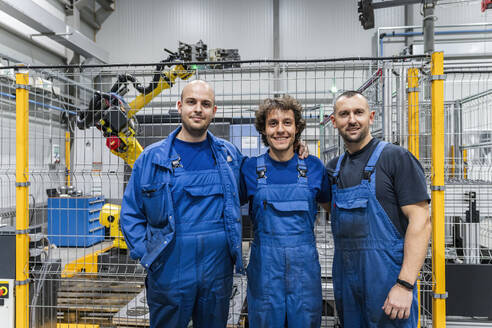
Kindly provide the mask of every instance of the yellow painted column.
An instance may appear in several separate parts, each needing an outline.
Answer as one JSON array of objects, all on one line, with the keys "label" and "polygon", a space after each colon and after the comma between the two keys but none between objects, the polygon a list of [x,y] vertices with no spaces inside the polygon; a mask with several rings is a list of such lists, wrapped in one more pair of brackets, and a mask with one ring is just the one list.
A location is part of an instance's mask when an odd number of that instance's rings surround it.
[{"label": "yellow painted column", "polygon": [[468,162],[467,153],[467,149],[463,149],[462,153],[463,161],[463,179],[467,180],[467,174]]},{"label": "yellow painted column", "polygon": [[433,327],[438,328],[444,328],[446,325],[446,299],[447,295],[445,285],[445,241],[444,198],[444,162],[445,158],[444,141],[444,85],[443,52],[433,52],[431,59],[431,80],[432,126],[432,177],[431,188],[432,210],[432,259],[433,279],[435,279],[433,286],[433,300],[432,305]]},{"label": "yellow painted column", "polygon": [[15,290],[16,312],[16,328],[29,328],[29,279],[28,265],[29,257],[29,237],[27,231],[29,223],[28,200],[29,189],[28,172],[29,149],[28,138],[29,102],[28,101],[28,85],[29,79],[27,70],[21,67],[16,70],[16,231],[16,285]]},{"label": "yellow painted column", "polygon": [[69,186],[71,185],[71,175],[70,177],[71,171],[71,149],[70,144],[71,136],[69,131],[67,131],[65,135],[65,155],[66,175],[66,185]]},{"label": "yellow painted column", "polygon": [[409,68],[407,72],[408,112],[408,150],[419,160],[419,90],[418,92],[419,82],[418,80],[419,76],[419,70],[416,68]]},{"label": "yellow painted column", "polygon": [[[408,115],[408,149],[418,160],[419,158],[419,89],[418,91],[419,83],[419,72],[418,68],[409,68],[407,71]],[[420,280],[417,280],[418,309],[418,321],[417,328],[421,328],[420,319],[420,308],[421,304],[420,291]]]}]

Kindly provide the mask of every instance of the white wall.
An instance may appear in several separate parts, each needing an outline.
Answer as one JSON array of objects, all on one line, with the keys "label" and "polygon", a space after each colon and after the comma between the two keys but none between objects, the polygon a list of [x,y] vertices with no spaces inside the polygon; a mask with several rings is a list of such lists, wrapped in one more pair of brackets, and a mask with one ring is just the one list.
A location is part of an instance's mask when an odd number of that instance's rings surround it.
[{"label": "white wall", "polygon": [[245,59],[258,58],[271,58],[273,53],[272,19],[273,7],[271,1],[255,0],[248,1],[234,0],[228,1],[222,0],[144,1],[135,1],[123,0],[116,3],[116,10],[103,25],[96,37],[97,44],[109,51],[112,62],[156,62],[165,59],[163,48],[176,50],[178,46],[178,40],[188,43],[194,43],[201,39],[211,48],[239,48],[241,57]]},{"label": "white wall", "polygon": [[[207,1],[203,0],[165,1],[150,0],[140,1],[121,0],[116,3],[116,10],[103,25],[96,37],[97,44],[110,51],[112,62],[154,62],[164,59],[163,48],[176,49],[178,41],[193,43],[201,39],[211,48],[238,48],[242,59],[261,59],[273,57],[273,1],[254,0],[250,1],[234,0],[223,0]],[[279,7],[280,41],[280,57],[286,59],[322,58],[348,56],[369,56],[373,55],[372,42],[373,30],[364,32],[358,20],[357,2],[341,0],[330,1],[318,0],[301,1],[295,0],[280,0]],[[400,24],[403,20],[403,8],[383,9],[376,14],[377,25]]]},{"label": "white wall", "polygon": [[[370,56],[375,55],[373,47],[373,37],[376,30],[364,30],[359,22],[357,10],[357,1],[343,1],[339,0],[331,1],[312,0],[308,1],[288,0],[280,0],[280,34],[282,58],[288,59],[293,58],[303,59],[308,58],[326,58],[360,56]],[[375,20],[376,26],[399,25],[404,21],[404,11],[403,7],[375,10]]]}]

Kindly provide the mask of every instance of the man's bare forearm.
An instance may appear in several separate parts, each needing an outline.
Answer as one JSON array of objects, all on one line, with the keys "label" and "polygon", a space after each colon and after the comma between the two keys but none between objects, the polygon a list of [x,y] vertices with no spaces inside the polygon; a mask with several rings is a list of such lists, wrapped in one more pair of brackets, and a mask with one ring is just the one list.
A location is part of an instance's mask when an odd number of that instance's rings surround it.
[{"label": "man's bare forearm", "polygon": [[399,279],[406,281],[412,284],[416,281],[425,259],[432,229],[429,213],[429,207],[427,202],[420,202],[420,203],[404,206],[402,208],[403,213],[408,217],[409,221],[405,236],[404,255],[403,264],[399,275]]}]

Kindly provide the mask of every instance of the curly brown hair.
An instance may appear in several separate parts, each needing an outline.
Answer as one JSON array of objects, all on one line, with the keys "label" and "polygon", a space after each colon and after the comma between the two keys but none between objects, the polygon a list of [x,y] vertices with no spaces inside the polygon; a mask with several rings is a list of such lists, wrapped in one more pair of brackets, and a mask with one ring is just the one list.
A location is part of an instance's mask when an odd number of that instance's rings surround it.
[{"label": "curly brown hair", "polygon": [[294,98],[286,94],[280,97],[270,98],[265,99],[258,109],[255,114],[256,118],[255,123],[256,130],[261,134],[262,140],[265,146],[269,146],[265,133],[266,125],[266,121],[269,113],[273,110],[278,109],[286,111],[288,110],[292,110],[294,114],[296,129],[296,133],[295,138],[294,145],[297,145],[300,139],[301,134],[305,128],[306,124],[305,120],[302,115],[302,107],[298,101]]}]

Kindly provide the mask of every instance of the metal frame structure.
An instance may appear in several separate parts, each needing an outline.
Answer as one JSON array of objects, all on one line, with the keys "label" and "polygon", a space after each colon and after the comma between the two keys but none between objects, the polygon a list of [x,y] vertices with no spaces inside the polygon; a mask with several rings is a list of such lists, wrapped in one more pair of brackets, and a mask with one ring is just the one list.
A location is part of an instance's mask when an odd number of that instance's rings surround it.
[{"label": "metal frame structure", "polygon": [[[266,62],[256,61],[257,67],[246,61],[243,67],[222,69],[218,72],[204,67],[195,69],[196,76],[212,82],[216,86],[218,102],[223,106],[229,106],[228,110],[220,109],[215,122],[220,125],[252,123],[254,108],[261,98],[274,95],[280,91],[287,91],[300,98],[307,111],[308,131],[306,135],[313,154],[318,153],[325,162],[343,149],[337,135],[326,127],[332,102],[336,93],[326,90],[336,84],[345,88],[362,88],[377,113],[373,133],[390,141],[406,145],[411,152],[421,160],[429,178],[432,197],[433,242],[431,255],[432,263],[432,272],[425,267],[420,285],[422,292],[422,326],[446,327],[446,292],[445,269],[451,250],[447,238],[449,227],[449,215],[454,215],[453,209],[445,210],[444,201],[456,193],[456,187],[449,183],[450,195],[444,189],[450,180],[459,177],[466,183],[467,173],[461,163],[466,157],[461,151],[485,145],[463,145],[459,114],[457,121],[450,121],[448,112],[445,117],[444,106],[453,106],[455,113],[461,110],[457,103],[466,104],[466,100],[489,96],[487,90],[456,100],[444,100],[444,62],[442,53],[434,53],[429,64],[426,58],[419,62],[392,62],[359,60],[339,63],[329,61],[297,62],[292,63],[279,61]],[[29,272],[29,247],[28,243],[29,213],[33,211],[28,201],[30,187],[35,189],[47,181],[41,177],[46,172],[28,164],[27,122],[31,121],[28,112],[30,106],[40,106],[29,101],[35,100],[47,106],[41,106],[43,111],[51,111],[55,100],[52,95],[38,97],[36,88],[27,86],[29,82],[27,70],[17,66],[16,97],[17,141],[16,178],[17,282],[17,327],[28,328],[29,314],[29,276],[35,272]],[[95,185],[106,174],[109,181],[118,181],[122,186],[128,175],[121,170],[113,171],[121,162],[112,163],[108,168],[98,166],[91,162],[81,165],[80,160],[87,155],[78,147],[94,147],[100,138],[95,130],[87,134],[71,135],[63,130],[59,137],[65,144],[65,160],[62,167],[64,174],[60,184],[66,186],[88,180]],[[174,90],[156,100],[159,105],[165,104],[170,111],[157,108],[152,102],[145,107],[153,114],[140,116],[141,124],[154,128],[165,125],[174,126],[179,122],[173,115],[171,99],[175,99],[180,93]],[[321,224],[317,226],[319,255],[323,254],[325,270],[329,273],[330,255],[329,226]],[[28,69],[33,78],[41,71],[48,72],[50,76],[57,76],[56,80],[71,86],[75,85],[55,68],[38,67]],[[77,249],[78,258],[103,253],[108,245],[106,240],[95,248],[95,254],[84,248]],[[117,75],[113,72],[104,73],[105,66],[96,67],[92,78],[107,74],[102,80],[112,81]],[[251,142],[253,135],[250,125],[248,132],[233,132],[229,137],[246,137],[245,145]],[[88,270],[77,278],[86,285],[95,283]],[[475,255],[477,247],[470,238],[463,250]],[[142,68],[134,68],[140,77],[148,78],[153,74]],[[77,111],[87,100],[86,96],[70,107],[70,111]],[[323,295],[330,295],[330,280],[323,281]],[[472,224],[459,224],[464,234],[472,233]],[[95,86],[77,82],[77,87],[86,90],[96,90]],[[455,165],[450,165],[446,154],[451,146]],[[141,284],[141,273],[135,274],[135,288]],[[425,304],[426,300],[432,300],[432,310]],[[447,131],[454,126],[454,131],[450,138]],[[427,139],[431,141],[431,148],[424,146]],[[47,115],[48,119],[56,119],[61,116]],[[88,260],[95,265],[101,258]],[[122,273],[110,277],[125,277]],[[71,152],[76,152],[77,156],[71,157]],[[117,319],[124,323],[124,316]],[[91,71],[85,68],[84,75]],[[114,267],[123,267],[122,262]],[[152,138],[166,136],[158,134]]]}]

